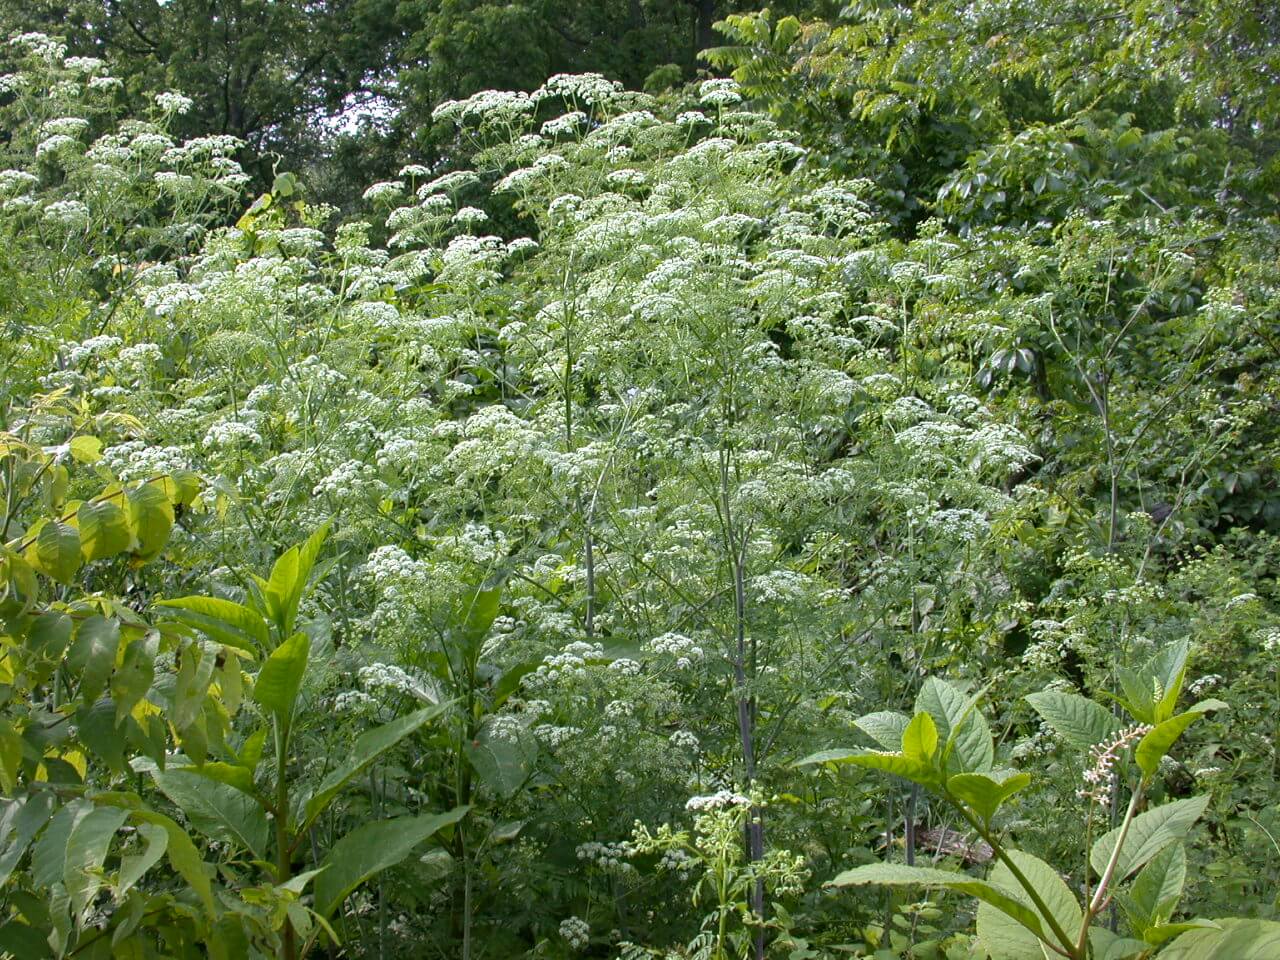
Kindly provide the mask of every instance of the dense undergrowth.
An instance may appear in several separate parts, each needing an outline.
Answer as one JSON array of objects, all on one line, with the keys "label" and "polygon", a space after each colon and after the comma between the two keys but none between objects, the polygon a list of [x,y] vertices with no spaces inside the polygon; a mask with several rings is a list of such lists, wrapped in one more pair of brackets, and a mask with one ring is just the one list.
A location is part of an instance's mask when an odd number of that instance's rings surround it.
[{"label": "dense undergrowth", "polygon": [[[163,92],[148,117],[120,117],[107,67],[37,35],[13,40],[0,190],[0,581],[1,950],[16,957],[597,957],[1232,958],[1277,956],[1279,621],[1277,611],[1277,233],[1268,178],[1229,132],[1194,118],[1151,130],[1098,103],[1061,121],[989,130],[921,207],[911,147],[839,154],[824,116],[842,97],[814,79],[846,43],[787,63],[800,27],[743,17],[727,26],[745,46],[720,52],[740,73],[654,97],[593,75],[553,77],[533,93],[486,92],[436,108],[457,162],[368,186],[363,220],[338,218],[289,173],[254,200],[227,136],[176,142],[167,131],[189,101]],[[797,75],[830,98],[815,106],[784,90]]]}]

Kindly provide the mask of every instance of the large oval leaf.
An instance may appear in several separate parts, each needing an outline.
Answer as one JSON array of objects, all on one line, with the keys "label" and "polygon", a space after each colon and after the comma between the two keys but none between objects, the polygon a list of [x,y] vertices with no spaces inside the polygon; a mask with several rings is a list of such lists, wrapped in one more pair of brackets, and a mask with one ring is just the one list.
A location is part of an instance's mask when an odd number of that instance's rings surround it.
[{"label": "large oval leaf", "polygon": [[[1174,802],[1155,808],[1135,817],[1131,823],[1118,859],[1113,881],[1117,883],[1149,861],[1170,843],[1185,837],[1190,828],[1206,809],[1210,798],[1205,795]],[[1094,842],[1090,855],[1090,863],[1099,877],[1103,874],[1119,839],[1121,828],[1117,827]]]},{"label": "large oval leaf", "polygon": [[315,910],[322,917],[328,917],[354,889],[376,874],[403,861],[416,847],[442,828],[457,822],[469,811],[465,805],[437,815],[403,817],[371,823],[356,829],[339,840],[326,856],[314,884]]}]

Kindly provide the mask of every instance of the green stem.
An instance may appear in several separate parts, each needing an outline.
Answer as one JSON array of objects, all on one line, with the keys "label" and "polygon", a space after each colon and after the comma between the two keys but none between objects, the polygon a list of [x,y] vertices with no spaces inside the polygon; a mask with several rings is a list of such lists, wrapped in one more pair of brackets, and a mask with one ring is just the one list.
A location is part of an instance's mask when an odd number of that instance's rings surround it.
[{"label": "green stem", "polygon": [[[287,775],[289,738],[289,722],[277,719],[273,726],[276,751],[276,785],[275,824],[277,859],[276,878],[277,886],[291,880],[291,855],[292,845],[288,827],[289,809],[289,795]],[[291,920],[286,916],[283,933],[282,960],[297,960],[297,945]]]},{"label": "green stem", "polygon": [[1134,819],[1138,805],[1145,790],[1148,779],[1144,778],[1133,793],[1119,830],[1116,842],[1093,896],[1085,912],[1076,946],[1077,953],[1083,958],[1087,941],[1088,930],[1094,917],[1104,908],[1108,899],[1108,890],[1114,877],[1121,851],[1127,838],[1128,831]]}]

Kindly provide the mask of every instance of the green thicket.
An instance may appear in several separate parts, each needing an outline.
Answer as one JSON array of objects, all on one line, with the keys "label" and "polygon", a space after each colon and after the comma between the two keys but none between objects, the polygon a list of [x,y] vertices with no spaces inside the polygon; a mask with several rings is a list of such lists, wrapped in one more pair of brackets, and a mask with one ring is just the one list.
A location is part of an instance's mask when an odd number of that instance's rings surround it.
[{"label": "green thicket", "polygon": [[1280,16],[1264,3],[1059,2],[798,4],[763,10],[714,3],[122,2],[4,5],[0,115],[0,955],[19,957],[805,958],[1266,960],[1279,955],[1280,458]]}]

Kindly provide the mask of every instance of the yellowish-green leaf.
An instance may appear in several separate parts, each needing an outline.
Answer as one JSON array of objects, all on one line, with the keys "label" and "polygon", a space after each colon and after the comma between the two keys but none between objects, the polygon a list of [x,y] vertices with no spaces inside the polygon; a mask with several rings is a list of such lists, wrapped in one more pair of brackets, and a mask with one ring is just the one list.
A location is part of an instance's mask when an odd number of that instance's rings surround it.
[{"label": "yellowish-green leaf", "polygon": [[125,512],[120,505],[112,501],[95,501],[91,500],[81,504],[77,511],[76,518],[80,536],[81,551],[85,560],[90,561],[111,557],[128,550],[132,541],[132,537]]}]

